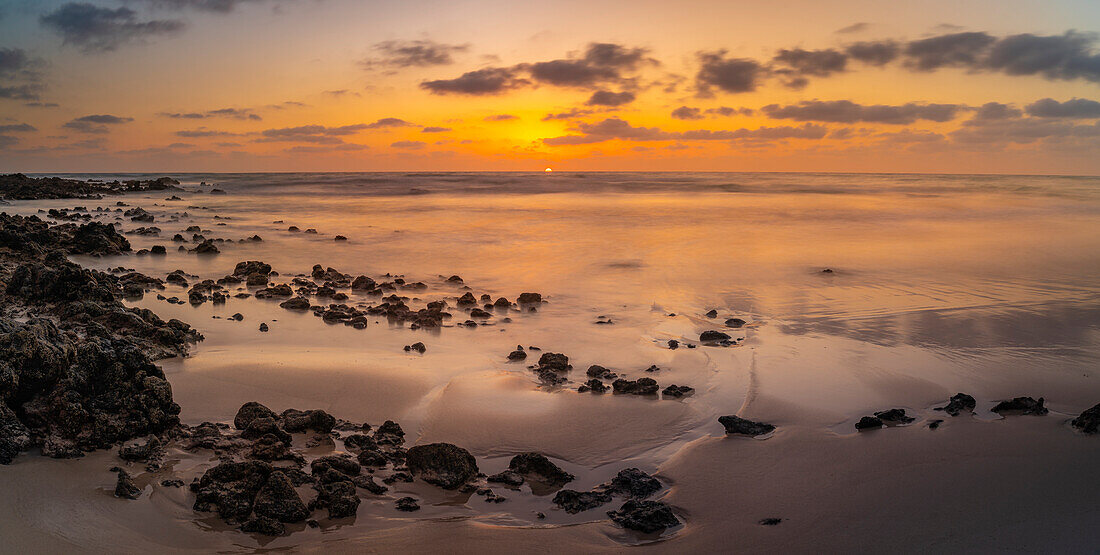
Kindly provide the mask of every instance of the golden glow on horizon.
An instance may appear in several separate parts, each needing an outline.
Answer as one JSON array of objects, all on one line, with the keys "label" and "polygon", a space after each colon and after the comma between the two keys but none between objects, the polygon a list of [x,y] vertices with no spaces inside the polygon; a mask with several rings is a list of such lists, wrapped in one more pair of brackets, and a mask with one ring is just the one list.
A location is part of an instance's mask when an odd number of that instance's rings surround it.
[{"label": "golden glow on horizon", "polygon": [[547,167],[544,171],[546,173],[551,173],[553,170],[551,168]]}]

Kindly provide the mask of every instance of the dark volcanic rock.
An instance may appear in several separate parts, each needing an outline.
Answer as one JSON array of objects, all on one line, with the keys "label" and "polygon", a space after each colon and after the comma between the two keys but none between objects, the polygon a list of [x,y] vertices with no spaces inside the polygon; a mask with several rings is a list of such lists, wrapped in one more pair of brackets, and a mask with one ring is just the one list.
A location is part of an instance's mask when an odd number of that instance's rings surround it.
[{"label": "dark volcanic rock", "polygon": [[680,522],[669,507],[664,503],[653,501],[643,501],[629,500],[617,511],[608,511],[608,516],[616,523],[626,528],[647,533],[655,533],[680,524]]},{"label": "dark volcanic rock", "polygon": [[355,516],[359,505],[361,501],[357,494],[355,484],[351,481],[337,481],[332,483],[317,485],[318,496],[312,504],[316,508],[328,508],[329,518],[345,518]]},{"label": "dark volcanic rock", "polygon": [[564,471],[544,456],[538,453],[529,452],[514,456],[509,463],[509,470],[528,478],[537,480],[552,486],[559,487],[573,480],[574,476]]},{"label": "dark volcanic rock", "polygon": [[259,515],[255,515],[241,525],[240,530],[249,533],[256,533],[269,536],[279,536],[285,534],[285,526],[277,520],[269,517]]},{"label": "dark volcanic rock", "polygon": [[591,378],[609,379],[613,379],[617,377],[617,374],[607,368],[597,365],[592,365],[586,370],[586,375]]},{"label": "dark volcanic rock", "polygon": [[420,508],[415,498],[409,497],[403,497],[395,500],[395,508],[400,511],[410,512],[419,510]]},{"label": "dark volcanic rock", "polygon": [[1094,434],[1100,431],[1100,403],[1084,411],[1076,418],[1071,421],[1071,425],[1075,428],[1087,434]]},{"label": "dark volcanic rock", "polygon": [[915,418],[907,416],[904,409],[895,408],[884,411],[875,412],[874,415],[876,417],[886,424],[905,424],[913,422]]},{"label": "dark volcanic rock", "polygon": [[195,483],[191,487],[196,495],[194,511],[217,511],[220,517],[226,520],[245,521],[252,512],[257,494],[266,483],[272,472],[272,466],[266,462],[251,461],[247,462],[224,462],[210,469]]},{"label": "dark volcanic rock", "polygon": [[281,414],[281,418],[284,429],[289,432],[296,433],[312,430],[319,433],[326,434],[331,432],[336,423],[335,418],[324,411],[319,409],[303,411],[299,411],[294,409],[287,409]]},{"label": "dark volcanic rock", "polygon": [[632,498],[640,499],[645,498],[660,490],[662,486],[660,482],[655,478],[637,468],[629,468],[620,471],[611,481],[608,485],[605,486],[608,492],[626,495]]},{"label": "dark volcanic rock", "polygon": [[527,353],[520,348],[509,353],[507,357],[508,361],[521,361],[527,359]]},{"label": "dark volcanic rock", "polygon": [[259,515],[274,519],[280,522],[289,523],[304,521],[309,515],[309,511],[294,488],[292,483],[282,472],[273,471],[259,491],[254,502],[254,512]]},{"label": "dark volcanic rock", "polygon": [[510,486],[517,487],[523,484],[525,480],[521,474],[511,470],[506,470],[497,474],[491,475],[486,478],[487,482],[494,483],[501,483]]},{"label": "dark volcanic rock", "polygon": [[1030,397],[1018,397],[1011,400],[1001,402],[991,409],[995,413],[1020,413],[1026,415],[1046,415],[1049,411],[1044,405],[1045,399],[1040,397],[1037,401]]},{"label": "dark volcanic rock", "polygon": [[731,339],[731,336],[722,332],[711,330],[700,333],[700,342],[714,342],[727,341]]},{"label": "dark volcanic rock", "polygon": [[738,318],[730,318],[725,321],[725,325],[732,328],[740,328],[745,325],[746,321],[742,319]]},{"label": "dark volcanic rock", "polygon": [[250,423],[257,418],[267,418],[276,419],[277,415],[269,408],[257,402],[247,402],[239,409],[234,418],[234,427],[239,430],[247,429]]},{"label": "dark volcanic rock", "polygon": [[132,478],[126,470],[119,469],[117,479],[114,496],[129,499],[138,499],[141,494],[141,490],[135,483]]},{"label": "dark volcanic rock", "polygon": [[654,395],[658,392],[659,386],[657,382],[650,378],[643,377],[633,381],[620,378],[615,380],[612,384],[615,393],[639,395]]},{"label": "dark volcanic rock", "polygon": [[517,303],[522,304],[527,304],[542,303],[542,297],[540,293],[524,292],[526,293],[521,293],[517,299]]},{"label": "dark volcanic rock", "polygon": [[475,458],[466,450],[448,443],[434,443],[415,446],[409,449],[406,455],[406,463],[412,474],[431,484],[439,486],[445,489],[455,489],[464,484],[477,475],[478,469]]},{"label": "dark volcanic rock", "polygon": [[662,393],[665,397],[678,398],[695,392],[693,387],[687,386],[680,386],[673,384],[664,389]]},{"label": "dark volcanic rock", "polygon": [[727,434],[736,434],[754,436],[763,435],[769,433],[775,430],[775,426],[769,424],[756,422],[733,415],[728,415],[719,417],[718,422],[723,425]]},{"label": "dark volcanic rock", "polygon": [[308,299],[301,297],[296,297],[283,302],[279,306],[285,309],[296,310],[308,310],[310,307],[310,302]]},{"label": "dark volcanic rock", "polygon": [[867,416],[863,416],[855,425],[856,430],[873,429],[878,429],[883,427],[883,421],[877,417]]},{"label": "dark volcanic rock", "polygon": [[952,416],[957,416],[963,411],[973,411],[976,406],[976,402],[973,397],[964,393],[958,393],[952,396],[946,406],[936,408],[935,410],[941,410],[946,412]]},{"label": "dark volcanic rock", "polygon": [[612,501],[612,497],[610,493],[603,491],[590,491],[582,492],[574,490],[560,490],[551,501],[556,505],[560,507],[568,513],[573,514],[593,509]]},{"label": "dark volcanic rock", "polygon": [[597,393],[604,393],[610,388],[600,380],[595,378],[593,378],[578,387],[578,392],[584,393],[590,391]]},{"label": "dark volcanic rock", "polygon": [[569,360],[565,354],[546,352],[541,355],[538,362],[538,366],[543,369],[552,370],[558,372],[564,372],[570,370],[572,367],[568,364]]}]

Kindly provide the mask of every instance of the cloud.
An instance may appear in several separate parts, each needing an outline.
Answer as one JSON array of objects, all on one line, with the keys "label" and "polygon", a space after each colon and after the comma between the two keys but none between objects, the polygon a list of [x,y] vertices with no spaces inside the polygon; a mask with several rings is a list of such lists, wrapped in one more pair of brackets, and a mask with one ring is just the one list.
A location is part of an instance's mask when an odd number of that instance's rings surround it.
[{"label": "cloud", "polygon": [[1002,119],[985,120],[976,118],[964,122],[963,127],[951,133],[952,139],[959,143],[996,144],[1006,144],[1010,143],[1025,144],[1046,141],[1064,142],[1069,141],[1082,141],[1094,147],[1100,140],[1100,122],[1084,125],[1077,124],[1058,118],[1011,117]]},{"label": "cloud", "polygon": [[909,42],[904,51],[907,66],[920,71],[929,71],[945,67],[976,67],[991,45],[996,42],[995,38],[984,32],[963,32],[943,35]]},{"label": "cloud", "polygon": [[38,100],[40,92],[44,89],[41,80],[40,68],[44,65],[44,61],[29,56],[25,50],[17,48],[0,48],[0,99],[23,100]]},{"label": "cloud", "polygon": [[370,148],[368,145],[347,143],[328,146],[313,146],[297,145],[283,150],[289,153],[307,153],[311,154],[339,152],[353,152],[365,150]]},{"label": "cloud", "polygon": [[190,9],[198,11],[203,11],[221,13],[227,13],[231,12],[239,5],[249,3],[253,3],[257,4],[267,2],[272,0],[130,0],[140,2],[159,8],[179,10]]},{"label": "cloud", "polygon": [[421,149],[427,146],[426,142],[420,141],[398,141],[391,143],[391,147],[400,149],[415,150]]},{"label": "cloud", "polygon": [[729,117],[734,115],[751,116],[756,112],[753,109],[744,107],[740,108],[735,108],[724,106],[716,108],[712,108],[705,110],[705,113]]},{"label": "cloud", "polygon": [[34,127],[25,123],[21,123],[19,124],[12,124],[0,125],[0,133],[25,132],[33,132],[38,130]]},{"label": "cloud", "polygon": [[116,116],[105,114],[100,115],[89,115],[74,119],[62,125],[62,127],[75,130],[83,133],[98,134],[103,134],[109,132],[108,125],[119,125],[133,121],[133,118]]},{"label": "cloud", "polygon": [[1026,106],[1025,110],[1028,115],[1045,118],[1089,119],[1100,118],[1100,102],[1086,99],[1076,98],[1063,102],[1059,102],[1050,98],[1044,98]]},{"label": "cloud", "polygon": [[448,132],[453,129],[445,127],[429,126],[421,129],[421,132],[426,133],[433,133]]},{"label": "cloud", "polygon": [[834,49],[818,50],[790,49],[782,49],[772,58],[772,63],[779,66],[785,66],[781,71],[790,72],[796,75],[807,76],[826,77],[835,73],[843,72],[846,68],[848,56]]},{"label": "cloud", "polygon": [[19,139],[16,137],[8,136],[4,135],[0,135],[0,149],[6,149],[10,147],[14,146],[19,143]]},{"label": "cloud", "polygon": [[591,106],[620,106],[634,101],[636,97],[634,93],[627,91],[615,93],[615,92],[601,90],[593,93],[585,104]]},{"label": "cloud", "polygon": [[895,41],[889,40],[882,41],[866,41],[850,44],[845,47],[845,51],[851,58],[863,63],[874,66],[882,66],[893,61],[898,58],[901,50],[900,44]]},{"label": "cloud", "polygon": [[239,136],[242,134],[218,130],[213,130],[205,128],[199,128],[192,130],[181,130],[174,133],[177,136],[187,138],[201,138],[214,137]]},{"label": "cloud", "polygon": [[1070,80],[1080,78],[1093,82],[1100,82],[1100,53],[1094,53],[1092,47],[1096,40],[1096,35],[1069,31],[1062,35],[1048,36],[1038,36],[1030,34],[1021,34],[1009,36],[1000,40],[993,46],[985,63],[986,68],[1002,71],[1009,75],[1041,75],[1049,79]]},{"label": "cloud", "polygon": [[849,123],[859,122],[893,124],[908,124],[918,120],[928,120],[938,122],[945,122],[954,119],[958,111],[964,107],[954,104],[929,104],[909,103],[902,105],[861,105],[848,100],[828,101],[814,101],[802,101],[796,105],[781,106],[777,104],[765,106],[761,109],[768,117],[775,119],[792,119],[798,121],[807,121]]},{"label": "cloud", "polygon": [[861,32],[869,28],[870,24],[866,22],[858,22],[839,29],[834,32],[840,34],[851,34]]},{"label": "cloud", "polygon": [[469,44],[455,45],[445,44],[427,40],[416,40],[412,41],[386,41],[375,44],[373,48],[381,53],[381,57],[363,60],[359,63],[365,68],[370,69],[376,66],[391,68],[425,67],[450,65],[454,63],[453,54],[465,52],[469,49]]},{"label": "cloud", "polygon": [[330,90],[321,92],[323,95],[328,96],[335,98],[340,98],[346,96],[351,96],[360,97],[361,95],[357,92],[351,91],[347,89],[342,89],[338,90]]},{"label": "cloud", "polygon": [[181,30],[184,26],[182,22],[175,20],[160,20],[138,21],[136,12],[124,6],[116,9],[98,7],[88,3],[66,3],[55,10],[40,17],[40,23],[63,37],[64,43],[78,46],[85,52],[99,52],[115,50],[122,44],[147,38],[173,34]]},{"label": "cloud", "polygon": [[0,98],[4,99],[23,100],[35,100],[39,98],[39,93],[42,89],[42,86],[30,85],[26,85],[4,86],[0,85]]},{"label": "cloud", "polygon": [[543,117],[540,121],[547,121],[560,120],[573,119],[590,115],[597,112],[593,110],[574,108],[566,112],[556,113],[550,113]]},{"label": "cloud", "polygon": [[[376,129],[380,128],[403,127],[415,126],[416,125],[398,118],[390,117],[382,118],[372,123],[364,125],[361,129]],[[344,126],[347,127],[356,127],[354,126]]]},{"label": "cloud", "polygon": [[828,130],[823,126],[809,123],[799,126],[762,127],[755,129],[744,128],[733,130],[692,130],[680,132],[671,132],[652,127],[635,127],[620,118],[609,118],[597,123],[580,123],[570,130],[576,134],[541,139],[543,143],[549,146],[566,146],[598,143],[616,139],[630,141],[759,141],[790,139],[820,139],[826,136]]},{"label": "cloud", "polygon": [[484,121],[491,122],[495,122],[517,120],[519,119],[519,117],[511,114],[494,114],[484,118]]},{"label": "cloud", "polygon": [[310,125],[264,130],[260,132],[261,137],[254,142],[302,142],[320,144],[341,144],[345,143],[340,137],[351,135],[367,129],[397,125],[402,124],[380,123],[386,120],[395,120],[404,124],[409,125],[395,118],[385,118],[372,124],[357,124],[334,127],[329,127],[321,125]]},{"label": "cloud", "polygon": [[672,118],[684,120],[696,120],[704,118],[699,108],[684,106],[677,108],[670,113]]},{"label": "cloud", "polygon": [[500,94],[530,84],[528,80],[519,77],[515,69],[511,68],[486,68],[465,73],[458,78],[421,82],[420,87],[434,94],[489,95]]},{"label": "cloud", "polygon": [[51,102],[27,102],[23,105],[27,107],[38,108],[55,108],[59,107],[59,104]]},{"label": "cloud", "polygon": [[1006,104],[995,102],[989,102],[984,104],[977,109],[973,118],[975,120],[1000,120],[1012,118],[1016,118],[1022,115],[1022,111]]},{"label": "cloud", "polygon": [[174,119],[201,119],[222,117],[234,119],[258,121],[262,120],[262,117],[248,109],[223,108],[199,113],[199,112],[179,113],[163,112],[157,115]]},{"label": "cloud", "polygon": [[721,50],[712,52],[699,52],[697,56],[700,62],[701,66],[696,76],[696,88],[701,96],[712,96],[712,86],[728,93],[741,93],[755,91],[767,74],[766,69],[757,61],[744,58],[725,58],[726,50]]}]

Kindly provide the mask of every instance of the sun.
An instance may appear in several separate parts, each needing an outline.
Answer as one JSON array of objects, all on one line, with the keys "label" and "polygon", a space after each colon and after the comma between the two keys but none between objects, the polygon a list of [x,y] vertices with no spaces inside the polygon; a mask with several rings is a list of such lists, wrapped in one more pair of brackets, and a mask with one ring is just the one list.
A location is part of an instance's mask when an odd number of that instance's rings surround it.
[{"label": "sun", "polygon": [[550,167],[546,167],[544,171],[546,173],[551,173],[553,171]]}]

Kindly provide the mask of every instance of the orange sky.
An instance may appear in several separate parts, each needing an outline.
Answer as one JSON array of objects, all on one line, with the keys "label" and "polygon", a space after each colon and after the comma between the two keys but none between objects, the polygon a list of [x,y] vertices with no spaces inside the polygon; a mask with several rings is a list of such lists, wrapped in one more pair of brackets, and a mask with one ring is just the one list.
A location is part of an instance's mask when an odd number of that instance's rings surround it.
[{"label": "orange sky", "polygon": [[1100,174],[1100,40],[1100,5],[1093,1],[932,1],[909,5],[869,1],[679,2],[398,2],[335,0],[116,0],[86,3],[0,0],[0,171],[289,171],[434,170],[652,170],[843,171]]}]

